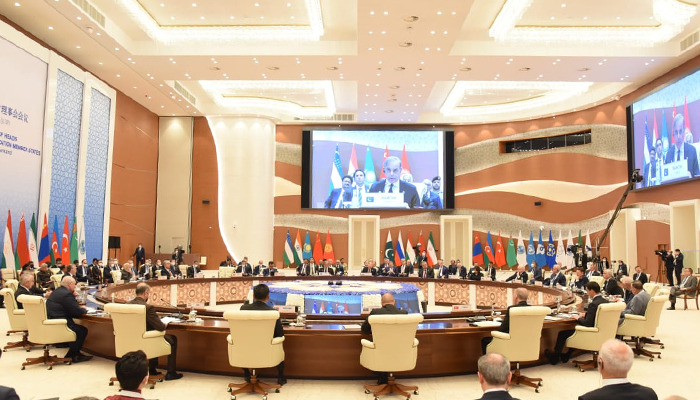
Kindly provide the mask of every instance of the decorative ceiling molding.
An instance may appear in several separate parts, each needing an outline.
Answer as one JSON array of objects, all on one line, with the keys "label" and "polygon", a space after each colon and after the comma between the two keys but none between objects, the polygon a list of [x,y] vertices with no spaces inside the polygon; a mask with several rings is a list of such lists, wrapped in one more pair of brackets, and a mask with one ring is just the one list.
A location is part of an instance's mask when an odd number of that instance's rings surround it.
[{"label": "decorative ceiling molding", "polygon": [[664,43],[669,41],[681,32],[697,11],[697,6],[689,4],[680,0],[652,0],[653,17],[661,24],[652,27],[600,26],[568,26],[552,27],[528,26],[517,27],[518,22],[530,7],[534,0],[507,0],[489,30],[489,36],[493,37],[500,42],[523,43],[553,43],[565,45],[580,44],[626,47],[651,47],[659,43]]},{"label": "decorative ceiling molding", "polygon": [[458,196],[476,193],[491,193],[496,194],[500,192],[513,193],[538,197],[547,200],[564,203],[577,203],[592,200],[607,194],[617,189],[626,185],[626,182],[607,185],[593,185],[562,181],[554,180],[531,180],[527,181],[521,181],[509,182],[456,193],[455,195]]}]

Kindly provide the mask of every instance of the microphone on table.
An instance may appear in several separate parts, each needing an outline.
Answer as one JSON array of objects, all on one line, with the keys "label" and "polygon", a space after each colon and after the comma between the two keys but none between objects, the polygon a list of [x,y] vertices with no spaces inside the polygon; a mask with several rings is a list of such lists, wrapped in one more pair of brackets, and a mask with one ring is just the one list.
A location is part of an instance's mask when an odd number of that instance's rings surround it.
[{"label": "microphone on table", "polygon": [[158,299],[163,303],[176,310],[178,314],[177,318],[181,319],[183,318],[183,314],[182,313],[178,307],[166,301],[162,298]]}]

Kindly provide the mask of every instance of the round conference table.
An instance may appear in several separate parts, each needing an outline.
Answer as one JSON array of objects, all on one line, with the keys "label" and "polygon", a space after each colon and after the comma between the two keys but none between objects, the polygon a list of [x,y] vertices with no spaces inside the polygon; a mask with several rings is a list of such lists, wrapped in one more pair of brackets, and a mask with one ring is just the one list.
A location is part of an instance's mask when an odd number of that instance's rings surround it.
[{"label": "round conference table", "polygon": [[[471,310],[436,313],[423,313],[425,320],[419,325],[416,336],[420,342],[416,369],[395,375],[407,377],[420,377],[454,375],[477,372],[477,360],[481,355],[481,339],[490,335],[492,327],[478,327],[467,321],[468,317],[491,314],[491,303],[503,314],[512,301],[512,291],[518,287],[526,287],[530,293],[529,303],[554,307],[558,296],[563,304],[575,304],[576,296],[566,291],[539,286],[487,281],[466,281],[455,279],[433,279],[349,276],[332,280],[348,280],[398,281],[417,285],[431,304],[439,305],[466,304]],[[312,315],[307,316],[307,327],[284,325],[285,375],[290,378],[353,379],[374,377],[373,373],[360,365],[361,339],[372,339],[358,328],[367,315]],[[184,322],[168,324],[167,332],[178,337],[177,365],[179,370],[230,375],[242,374],[241,369],[229,366],[226,337],[229,333],[228,321],[222,318],[223,311],[198,309],[198,316],[204,320],[202,324]],[[174,308],[164,303],[177,302],[178,306],[193,303],[208,305],[238,303],[246,300],[251,287],[259,282],[258,277],[234,277],[147,281],[152,288],[149,303],[154,305],[159,312],[172,313]],[[113,327],[111,318],[102,316],[85,316],[78,321],[90,330],[83,347],[88,352],[106,358],[115,358]],[[573,329],[575,322],[572,318],[553,321],[545,320],[540,341],[540,359],[523,365],[534,365],[546,362],[543,350],[553,348],[559,331]],[[134,296],[135,282],[118,285],[111,285],[95,293],[95,299],[104,302],[125,302]],[[264,282],[278,280],[329,280],[329,277],[308,277],[279,276],[262,278]],[[260,370],[261,376],[276,376],[276,368]],[[295,314],[282,313],[282,320],[294,320]]]}]

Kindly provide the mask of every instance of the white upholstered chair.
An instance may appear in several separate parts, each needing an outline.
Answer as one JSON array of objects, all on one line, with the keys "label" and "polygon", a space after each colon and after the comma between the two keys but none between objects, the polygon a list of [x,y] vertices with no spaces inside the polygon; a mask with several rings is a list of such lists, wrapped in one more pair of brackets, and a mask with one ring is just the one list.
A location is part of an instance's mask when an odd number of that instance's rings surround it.
[{"label": "white upholstered chair", "polygon": [[20,282],[14,279],[8,279],[5,284],[6,287],[11,289],[14,293],[15,292],[18,290],[19,283]]},{"label": "white upholstered chair", "polygon": [[10,330],[8,330],[6,335],[8,336],[13,333],[22,333],[22,340],[17,342],[8,342],[2,351],[7,351],[7,349],[21,347],[25,348],[28,351],[33,344],[28,341],[28,330],[24,310],[18,308],[15,298],[13,289],[8,288],[0,290],[0,295],[4,297],[4,303],[6,308],[10,326]]},{"label": "white upholstered chair", "polygon": [[418,395],[418,386],[411,386],[396,384],[393,372],[414,370],[417,360],[417,348],[419,344],[416,334],[418,324],[423,321],[423,316],[419,314],[392,314],[390,315],[369,315],[368,320],[372,328],[372,341],[361,339],[362,351],[360,357],[360,364],[369,370],[389,373],[388,383],[381,385],[364,385],[365,393],[374,392],[375,398],[385,394],[395,393],[410,399],[410,390]]},{"label": "white upholstered chair", "polygon": [[658,283],[646,282],[648,283],[643,284],[643,289],[652,297],[656,296],[657,295],[657,291],[660,289],[660,285],[656,284]]},{"label": "white upholstered chair", "polygon": [[110,271],[110,273],[112,277],[112,281],[116,284],[117,282],[122,280],[122,274],[121,270],[112,270],[114,271]]},{"label": "white upholstered chair", "polygon": [[589,282],[594,282],[598,283],[601,289],[602,290],[605,281],[604,277],[600,276],[592,276],[589,278]]},{"label": "white upholstered chair", "polygon": [[[171,354],[171,345],[164,339],[165,331],[150,330],[146,331],[146,306],[137,304],[125,304],[109,303],[105,305],[104,310],[110,314],[113,324],[115,339],[115,355],[120,358],[125,354],[132,351],[141,350],[145,352],[148,359],[164,356]],[[152,389],[156,382],[163,380],[163,374],[150,376],[148,383]],[[116,378],[111,378],[110,385],[112,385]]]},{"label": "white upholstered chair", "polygon": [[2,280],[6,281],[17,278],[16,277],[16,270],[13,268],[2,268],[1,270],[0,268],[0,273],[2,277]]},{"label": "white upholstered chair", "polygon": [[540,340],[545,316],[551,312],[550,307],[538,306],[530,306],[526,307],[513,307],[509,309],[509,318],[510,322],[509,333],[494,331],[490,332],[493,338],[491,342],[486,348],[487,353],[493,352],[501,354],[517,364],[511,380],[511,385],[522,384],[535,388],[538,393],[542,378],[531,378],[521,375],[519,362],[539,360],[540,355]]},{"label": "white upholstered chair", "polygon": [[51,282],[53,283],[54,287],[54,289],[59,287],[61,286],[61,282],[64,275],[62,274],[55,274],[51,276]]},{"label": "white upholstered chair", "polygon": [[184,264],[182,264],[178,266],[180,271],[182,275],[182,277],[186,278],[187,276],[187,271],[188,265]]},{"label": "white upholstered chair", "polygon": [[600,304],[597,309],[595,323],[593,327],[587,327],[579,325],[575,326],[575,333],[566,340],[566,347],[585,350],[593,352],[593,359],[584,361],[573,360],[574,365],[579,368],[582,372],[586,369],[595,369],[597,366],[597,360],[598,352],[604,342],[615,337],[621,312],[625,307],[625,302],[610,303]]},{"label": "white upholstered chair", "polygon": [[282,385],[273,385],[264,383],[258,380],[255,369],[262,368],[275,367],[283,361],[285,357],[283,346],[284,337],[273,337],[276,322],[280,315],[278,311],[235,310],[225,312],[224,317],[229,323],[230,333],[227,337],[229,364],[235,367],[252,369],[250,382],[238,384],[232,383],[228,385],[228,390],[231,394],[231,399],[235,400],[237,393],[255,392],[263,395],[264,400],[268,394],[266,389],[274,389],[277,393]]},{"label": "white upholstered chair", "polygon": [[655,354],[660,358],[660,352],[652,352],[643,348],[644,344],[643,338],[650,338],[654,336],[660,322],[660,316],[666,301],[668,301],[668,294],[652,297],[648,303],[645,315],[636,315],[626,314],[624,319],[617,329],[617,335],[624,336],[631,336],[634,340],[635,346],[633,349],[635,355],[643,355],[653,361]]},{"label": "white upholstered chair", "polygon": [[72,361],[71,358],[62,358],[49,355],[49,345],[59,343],[74,342],[76,339],[76,335],[72,330],[68,328],[66,319],[48,319],[46,309],[45,299],[39,296],[25,295],[20,295],[17,300],[22,303],[25,313],[25,318],[29,334],[29,339],[32,343],[39,344],[44,346],[43,356],[35,358],[27,358],[26,362],[22,364],[22,371],[27,365],[42,364],[48,365],[48,369],[51,370],[54,364],[62,362],[66,363],[70,365]]}]

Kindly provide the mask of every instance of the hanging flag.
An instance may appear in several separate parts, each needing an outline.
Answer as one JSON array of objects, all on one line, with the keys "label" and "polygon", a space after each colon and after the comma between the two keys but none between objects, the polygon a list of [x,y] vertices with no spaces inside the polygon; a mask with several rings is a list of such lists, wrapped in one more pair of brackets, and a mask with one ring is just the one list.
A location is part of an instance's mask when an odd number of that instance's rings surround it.
[{"label": "hanging flag", "polygon": [[79,222],[78,229],[78,258],[81,263],[83,259],[87,260],[86,247],[85,231],[86,229],[84,220],[84,216],[82,216]]},{"label": "hanging flag", "polygon": [[2,268],[16,269],[16,264],[15,260],[13,240],[11,218],[11,213],[8,208],[8,212],[7,223],[6,228],[4,236],[4,241],[2,261]]},{"label": "hanging flag", "polygon": [[583,246],[582,236],[581,234],[581,230],[579,230],[578,241],[578,246]]},{"label": "hanging flag", "polygon": [[429,236],[427,247],[428,265],[432,267],[433,266],[437,264],[437,257],[433,238],[432,231],[430,231]]},{"label": "hanging flag", "polygon": [[[45,213],[43,223],[38,257],[40,263],[51,263],[51,248],[48,233],[48,229],[47,216]],[[40,267],[37,263],[36,268]]]},{"label": "hanging flag", "polygon": [[546,265],[546,258],[545,247],[542,238],[542,234],[541,236],[542,231],[540,229],[539,234],[539,240],[537,246],[537,251],[535,259],[538,265],[538,266],[543,267]]},{"label": "hanging flag", "polygon": [[385,245],[384,256],[386,258],[393,261],[394,259],[394,253],[393,244],[390,231],[387,232],[387,237]]},{"label": "hanging flag", "polygon": [[350,159],[348,166],[348,175],[353,176],[354,172],[358,169],[358,165],[356,153],[355,144],[353,144],[352,147]]},{"label": "hanging flag", "polygon": [[337,143],[336,146],[333,165],[332,164],[331,171],[329,191],[329,195],[334,189],[342,188],[342,178],[343,174],[342,170],[342,166],[339,153],[339,147]]},{"label": "hanging flag", "polygon": [[422,234],[422,229],[419,234],[418,242],[417,244],[419,252],[422,254],[423,251],[426,251],[426,244]]},{"label": "hanging flag", "polygon": [[323,256],[325,259],[329,259],[333,261],[334,263],[335,259],[333,247],[330,234],[328,230],[325,244],[324,248],[324,252]]},{"label": "hanging flag", "polygon": [[388,157],[389,156],[388,145],[386,145],[385,150],[383,154],[383,159],[381,169],[380,180],[386,178],[383,167],[384,167],[384,163]]},{"label": "hanging flag", "polygon": [[503,247],[502,240],[500,232],[499,233],[499,234],[496,245],[496,255],[495,253],[496,266],[499,267],[506,265],[506,255]]},{"label": "hanging flag", "polygon": [[484,265],[484,259],[482,249],[478,235],[475,235],[474,243],[473,252],[472,262],[478,265]]},{"label": "hanging flag", "polygon": [[70,246],[71,246],[70,252],[73,259],[72,261],[76,259],[80,262],[79,257],[79,252],[77,225],[77,217],[74,216],[74,222],[72,231],[71,236],[71,242]]},{"label": "hanging flag", "polygon": [[35,216],[33,212],[32,218],[30,224],[30,229],[28,243],[29,253],[30,259],[34,264],[35,268],[39,267],[37,243],[37,230]]},{"label": "hanging flag", "polygon": [[318,309],[317,304],[315,299],[313,303],[312,312],[313,314],[317,314],[318,313]]},{"label": "hanging flag", "polygon": [[590,237],[590,233],[591,232],[587,231],[586,238],[586,248],[585,250],[587,254],[589,259],[591,259],[592,255],[592,249]]},{"label": "hanging flag", "polygon": [[572,233],[569,229],[569,234],[567,238],[566,247],[566,259],[565,266],[566,264],[567,268],[572,268],[574,265],[574,255],[572,251],[573,239]]},{"label": "hanging flag", "polygon": [[487,234],[487,238],[484,250],[485,256],[485,267],[490,263],[495,263],[495,257],[493,251],[493,247],[491,239],[490,231],[488,231]]},{"label": "hanging flag", "polygon": [[304,259],[308,259],[307,260],[313,256],[312,251],[312,247],[310,241],[309,232],[307,231],[306,233],[304,245],[302,255],[302,262],[303,260]]},{"label": "hanging flag", "polygon": [[522,235],[522,231],[519,231],[518,241],[516,245],[516,253],[517,265],[526,265],[527,263],[526,256],[527,258],[527,251],[525,246],[525,242],[523,239]]},{"label": "hanging flag", "polygon": [[298,228],[294,244],[294,263],[298,266],[302,264],[302,247],[300,237],[300,232]]},{"label": "hanging flag", "polygon": [[669,142],[667,125],[665,117],[665,111],[666,110],[662,109],[661,134],[664,157],[664,160],[666,154],[669,149]]},{"label": "hanging flag", "polygon": [[63,265],[67,265],[71,263],[70,242],[70,226],[68,221],[68,217],[66,214],[64,221],[63,232],[61,246],[61,256],[63,263]]},{"label": "hanging flag", "polygon": [[290,235],[289,231],[288,229],[284,245],[284,252],[283,256],[284,266],[288,266],[294,262],[294,252],[292,248],[291,236]]},{"label": "hanging flag", "polygon": [[546,262],[547,264],[550,268],[556,264],[556,257],[557,253],[552,236],[552,233],[550,228],[549,237],[546,253]]},{"label": "hanging flag", "polygon": [[651,145],[651,139],[648,128],[647,119],[647,115],[645,114],[644,132],[645,138],[643,147],[644,163],[644,167],[643,171],[647,171],[647,166],[650,162],[650,148],[653,148],[653,145]]},{"label": "hanging flag", "polygon": [[51,256],[51,266],[55,265],[56,258],[61,258],[61,253],[57,237],[60,234],[59,231],[57,219],[57,215],[55,215],[54,224],[52,233]]},{"label": "hanging flag", "polygon": [[19,269],[30,261],[29,255],[29,251],[27,243],[27,236],[25,220],[24,214],[25,213],[21,212],[18,235],[16,243],[16,248],[15,257],[17,257]]},{"label": "hanging flag", "polygon": [[508,244],[506,262],[507,260],[507,265],[510,267],[516,266],[518,264],[517,257],[517,252],[514,241],[511,234]]},{"label": "hanging flag", "polygon": [[365,160],[364,166],[365,178],[365,183],[371,185],[377,181],[376,174],[371,153],[370,148],[371,147],[367,147],[366,155]]},{"label": "hanging flag", "polygon": [[325,313],[326,309],[325,310],[324,303],[326,302],[322,301],[320,303],[320,308],[319,313],[321,314]]},{"label": "hanging flag", "polygon": [[560,229],[559,235],[558,242],[557,240],[556,258],[556,262],[560,263],[563,265],[561,266],[566,266],[565,262],[566,252],[564,244],[562,238],[562,233]]},{"label": "hanging flag", "polygon": [[415,250],[412,245],[411,236],[410,232],[409,230],[408,237],[406,247],[406,255],[408,260],[412,263],[416,262],[416,257]]},{"label": "hanging flag", "polygon": [[[685,126],[686,130],[692,132],[690,129],[689,115],[688,110],[687,101],[687,97],[684,97],[684,118]],[[695,142],[694,138],[693,137],[693,142]]]},{"label": "hanging flag", "polygon": [[319,261],[323,259],[323,248],[320,237],[320,233],[318,232],[317,231],[316,239],[314,244],[313,257],[318,265]]},{"label": "hanging flag", "polygon": [[401,260],[406,258],[405,257],[405,252],[403,248],[401,233],[401,231],[399,231],[396,248],[394,262],[397,267],[401,264]]},{"label": "hanging flag", "polygon": [[402,156],[401,159],[402,169],[401,173],[402,175],[405,173],[410,174],[410,167],[408,161],[405,143],[403,146]]},{"label": "hanging flag", "polygon": [[529,240],[527,248],[526,262],[529,266],[534,260],[535,262],[536,252],[533,238],[533,234],[532,231],[531,231]]}]

